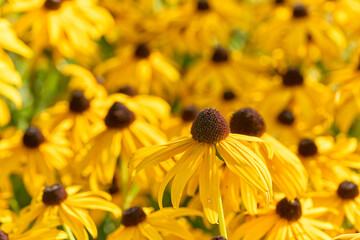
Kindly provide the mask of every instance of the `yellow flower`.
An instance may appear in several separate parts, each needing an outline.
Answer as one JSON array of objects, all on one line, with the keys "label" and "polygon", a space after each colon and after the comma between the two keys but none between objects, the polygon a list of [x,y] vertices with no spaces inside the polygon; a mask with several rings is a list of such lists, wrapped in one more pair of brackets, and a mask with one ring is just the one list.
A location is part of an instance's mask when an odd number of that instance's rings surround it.
[{"label": "yellow flower", "polygon": [[171,197],[172,203],[175,208],[179,207],[182,194],[188,182],[195,184],[192,188],[199,186],[200,197],[207,219],[213,224],[218,222],[218,202],[220,195],[220,180],[218,167],[221,165],[221,161],[216,157],[217,153],[221,156],[228,167],[232,171],[249,184],[253,188],[257,189],[260,193],[265,194],[270,199],[272,195],[272,187],[270,175],[264,163],[255,153],[250,150],[252,143],[263,144],[262,140],[254,137],[250,137],[238,134],[232,134],[228,124],[221,114],[216,109],[205,109],[198,114],[192,125],[191,131],[191,135],[182,136],[162,145],[143,148],[135,152],[130,161],[130,165],[134,170],[133,175],[149,165],[155,164],[166,160],[176,155],[181,154],[179,158],[175,164],[167,174],[161,183],[158,198],[158,202],[161,208],[163,193],[170,180],[174,178],[171,190]]},{"label": "yellow flower", "polygon": [[[270,135],[266,133],[266,126],[264,120],[257,111],[251,108],[242,108],[233,114],[230,121],[230,128],[232,133],[241,134],[250,136],[259,137],[273,149],[274,154],[271,159],[266,157],[266,152],[267,150],[257,144],[252,147],[252,149],[264,162],[267,166],[274,184],[281,192],[285,193],[286,197],[291,200],[302,195],[306,191],[307,185],[307,173],[299,158],[293,153]],[[238,189],[241,189],[241,199],[246,209],[252,214],[256,214],[257,198],[257,194],[255,189],[251,189],[246,182],[240,179],[236,180],[233,176],[225,176],[228,173],[227,168],[224,173],[224,177],[228,180],[225,184],[233,194],[238,195],[236,192],[240,193]],[[228,201],[234,200],[234,206],[240,206],[239,197],[231,198]],[[244,189],[249,189],[250,194],[245,194]]]},{"label": "yellow flower", "polygon": [[325,17],[317,10],[310,5],[295,3],[292,8],[284,9],[276,15],[268,22],[264,22],[258,31],[256,38],[261,45],[261,47],[269,51],[284,51],[286,57],[293,61],[304,61],[312,63],[339,58],[341,50],[346,48],[346,40],[345,35],[339,27],[332,22],[327,21]]},{"label": "yellow flower", "polygon": [[78,53],[88,55],[94,52],[96,44],[92,41],[99,38],[113,25],[113,20],[110,14],[104,9],[95,5],[92,1],[81,1],[33,0],[29,1],[25,0],[10,0],[6,6],[4,6],[4,11],[13,13],[20,12],[24,13],[16,22],[14,27],[20,35],[25,35],[26,31],[30,31],[29,38],[32,48],[36,53],[40,53],[43,49],[50,46],[59,51],[61,55],[70,58],[76,58]]},{"label": "yellow flower", "polygon": [[52,219],[60,219],[60,224],[71,229],[77,239],[88,240],[89,238],[86,229],[94,239],[97,237],[97,228],[94,222],[89,215],[87,209],[96,209],[111,212],[117,217],[121,215],[121,210],[114,204],[110,202],[111,197],[104,193],[88,191],[86,192],[80,192],[81,188],[80,186],[72,186],[65,188],[61,184],[56,184],[50,187],[46,187],[35,196],[30,205],[21,210],[18,226],[20,232],[23,230],[28,228],[29,224],[34,220],[45,223]]},{"label": "yellow flower", "polygon": [[201,215],[201,212],[192,209],[184,208],[177,209],[165,208],[161,210],[154,212],[149,208],[132,207],[123,212],[122,217],[122,225],[116,230],[107,237],[107,240],[114,240],[119,239],[130,240],[163,239],[162,235],[158,232],[163,232],[168,234],[172,234],[182,239],[194,239],[191,233],[183,226],[177,222],[176,218],[192,215]]},{"label": "yellow flower", "polygon": [[165,142],[165,136],[161,131],[141,120],[136,118],[135,112],[131,111],[128,107],[121,103],[116,101],[109,109],[104,121],[106,126],[106,128],[93,137],[88,144],[89,150],[79,168],[83,173],[84,176],[90,176],[91,188],[94,189],[98,189],[97,184],[99,183],[107,185],[112,183],[113,178],[117,164],[117,160],[120,156],[120,161],[127,164],[130,157],[136,150],[142,147]]},{"label": "yellow flower", "polygon": [[316,190],[321,190],[325,187],[331,186],[334,183],[340,182],[350,178],[358,182],[359,178],[355,173],[351,171],[351,168],[359,169],[360,167],[357,154],[354,153],[357,147],[357,140],[353,138],[348,138],[338,139],[335,143],[334,137],[318,137],[314,139],[305,138],[301,140],[298,146],[298,154],[309,175],[310,182],[310,186]]},{"label": "yellow flower", "polygon": [[285,110],[290,111],[296,120],[296,128],[304,132],[318,134],[322,133],[329,128],[333,118],[333,97],[330,88],[317,82],[317,73],[310,70],[304,73],[299,69],[295,67],[289,67],[284,71],[280,70],[280,72],[272,78],[267,79],[267,83],[264,83],[261,87],[263,93],[264,99],[257,104],[257,107],[259,111],[265,119],[270,119],[269,122],[273,121],[278,118],[281,113]]},{"label": "yellow flower", "polygon": [[352,234],[346,234],[340,235],[334,238],[335,239],[344,239],[355,240],[359,240],[360,238],[360,233],[356,233]]},{"label": "yellow flower", "polygon": [[329,187],[331,191],[325,192],[321,192],[309,193],[313,198],[315,204],[326,207],[336,209],[338,212],[329,215],[327,221],[341,227],[345,218],[346,217],[355,227],[358,231],[360,228],[360,204],[359,189],[358,184],[350,180],[346,180],[337,185],[335,184]]},{"label": "yellow flower", "polygon": [[315,219],[325,214],[329,211],[327,208],[313,208],[311,200],[300,201],[297,199],[290,201],[284,198],[282,200],[278,201],[276,205],[264,210],[258,214],[258,217],[250,220],[241,225],[230,235],[230,239],[258,240],[265,236],[265,238],[270,240],[287,239],[302,239],[317,240],[322,239],[330,240],[333,239],[321,230],[331,230],[336,228],[332,224]]},{"label": "yellow flower", "polygon": [[140,94],[151,94],[160,96],[166,99],[174,99],[174,95],[176,94],[174,84],[177,84],[180,76],[177,70],[159,51],[150,49],[147,44],[142,43],[135,46],[130,46],[122,48],[117,56],[106,61],[99,65],[95,70],[96,74],[104,76],[105,80],[104,85],[110,92],[115,92],[121,88],[128,86]]},{"label": "yellow flower", "polygon": [[24,182],[27,189],[31,195],[35,194],[44,183],[53,184],[56,182],[56,170],[61,170],[67,166],[69,158],[73,155],[68,142],[64,135],[66,126],[63,124],[50,131],[45,128],[40,128],[33,126],[28,127],[25,132],[20,131],[16,132],[13,136],[0,142],[0,149],[7,151],[11,153],[1,159],[7,167],[8,165],[12,172],[18,172],[19,168],[23,169],[22,173]]}]

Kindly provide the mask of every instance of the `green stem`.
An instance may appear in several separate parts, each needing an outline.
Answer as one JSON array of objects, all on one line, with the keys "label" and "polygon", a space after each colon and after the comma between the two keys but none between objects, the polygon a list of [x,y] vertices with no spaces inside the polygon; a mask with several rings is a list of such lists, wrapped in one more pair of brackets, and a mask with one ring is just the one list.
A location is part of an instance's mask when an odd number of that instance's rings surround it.
[{"label": "green stem", "polygon": [[223,208],[222,203],[221,195],[219,195],[218,200],[219,219],[219,229],[221,236],[222,236],[227,239],[228,239],[227,234],[225,220]]},{"label": "green stem", "polygon": [[[128,175],[128,167],[126,162],[121,159],[120,160],[120,169],[121,173],[122,191],[122,195],[124,200],[123,201],[123,205],[126,205],[125,204],[125,200],[127,195],[128,189],[129,176]],[[122,206],[124,207],[126,206]]]},{"label": "green stem", "polygon": [[76,240],[76,239],[73,234],[71,230],[67,225],[63,225],[63,227],[65,231],[68,235],[70,240]]},{"label": "green stem", "polygon": [[139,185],[135,183],[131,185],[131,187],[127,193],[127,194],[124,198],[123,209],[128,209],[130,206],[132,202],[137,195],[140,189]]}]

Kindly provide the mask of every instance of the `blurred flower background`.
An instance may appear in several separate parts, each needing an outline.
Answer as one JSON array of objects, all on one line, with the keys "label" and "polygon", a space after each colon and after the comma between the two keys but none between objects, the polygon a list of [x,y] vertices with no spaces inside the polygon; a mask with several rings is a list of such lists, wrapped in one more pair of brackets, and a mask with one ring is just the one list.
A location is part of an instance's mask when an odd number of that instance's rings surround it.
[{"label": "blurred flower background", "polygon": [[265,239],[282,240],[360,239],[360,144],[360,21],[360,0],[41,0],[0,0],[0,167],[0,240],[52,240],[57,239],[80,240],[142,240],[212,239],[249,240]]}]

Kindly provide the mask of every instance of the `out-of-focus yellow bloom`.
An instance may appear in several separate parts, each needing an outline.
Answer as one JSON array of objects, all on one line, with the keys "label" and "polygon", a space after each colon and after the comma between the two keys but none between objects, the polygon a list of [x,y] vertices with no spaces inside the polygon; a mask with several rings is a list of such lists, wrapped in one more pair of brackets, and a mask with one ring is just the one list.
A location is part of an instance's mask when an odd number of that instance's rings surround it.
[{"label": "out-of-focus yellow bloom", "polygon": [[334,238],[335,239],[342,239],[355,240],[359,240],[360,238],[360,233],[356,233],[352,234],[346,234],[340,235]]},{"label": "out-of-focus yellow bloom", "polygon": [[257,104],[257,108],[261,114],[267,121],[271,122],[278,118],[281,113],[285,110],[290,111],[296,120],[296,128],[301,131],[306,131],[310,133],[318,134],[322,133],[330,127],[333,117],[333,97],[330,88],[317,82],[316,74],[311,71],[303,74],[300,69],[294,67],[290,67],[286,70],[279,73],[272,78],[267,79],[268,83],[264,83],[262,87],[261,87],[264,99]]},{"label": "out-of-focus yellow bloom", "polygon": [[140,94],[151,94],[160,96],[166,99],[174,99],[176,94],[176,87],[175,87],[179,80],[179,74],[176,68],[158,51],[150,49],[147,44],[143,43],[136,46],[135,45],[122,48],[117,56],[106,61],[101,64],[95,69],[95,73],[99,75],[104,76],[105,80],[104,85],[110,92],[117,92],[120,88],[128,86]]},{"label": "out-of-focus yellow bloom", "polygon": [[297,199],[290,201],[284,198],[268,209],[263,209],[258,215],[257,217],[245,222],[230,235],[230,239],[258,240],[265,236],[265,238],[270,240],[289,239],[301,239],[318,240],[320,239],[327,240],[333,239],[321,230],[332,230],[336,227],[327,222],[316,219],[329,212],[329,209],[324,207],[314,208],[310,199],[302,200],[300,201]]},{"label": "out-of-focus yellow bloom", "polygon": [[17,172],[22,169],[23,178],[26,188],[32,195],[38,192],[40,187],[45,183],[48,184],[54,184],[56,181],[56,170],[60,170],[66,167],[69,159],[73,154],[68,141],[65,136],[66,125],[62,124],[51,130],[44,128],[40,128],[33,126],[28,127],[25,132],[20,131],[16,132],[13,136],[0,142],[0,149],[3,151],[7,151],[10,153],[1,159],[2,164],[10,168],[12,173]]},{"label": "out-of-focus yellow bloom", "polygon": [[349,138],[339,139],[335,142],[334,138],[329,136],[330,137],[318,137],[313,140],[308,138],[305,138],[301,140],[298,146],[298,154],[309,175],[310,183],[309,185],[313,188],[318,191],[333,185],[335,183],[350,179],[358,182],[359,178],[350,168],[360,169],[360,165],[358,161],[358,157],[354,153],[357,147],[357,141],[353,138]]},{"label": "out-of-focus yellow bloom", "polygon": [[[14,66],[11,60],[5,52],[4,50],[10,51],[21,55],[27,57],[31,57],[32,53],[31,49],[18,39],[15,32],[12,27],[9,21],[0,17],[0,30],[1,34],[0,41],[0,95],[4,96],[13,102],[18,110],[22,105],[22,99],[20,94],[16,88],[17,87],[21,86],[22,83],[20,74],[16,71]],[[11,118],[9,109],[7,105],[3,99],[0,99],[0,126],[3,126],[9,123]]]},{"label": "out-of-focus yellow bloom", "polygon": [[[89,56],[95,52],[96,44],[92,41],[99,38],[112,26],[113,20],[111,16],[105,9],[98,6],[92,1],[85,1],[73,0],[67,1],[59,0],[10,0],[6,6],[4,6],[4,11],[12,13],[18,12],[25,13],[15,22],[15,28],[18,34],[25,36],[31,43],[32,48],[38,55],[43,50],[50,46],[59,51],[61,55],[70,58],[76,58],[79,53]],[[27,34],[28,30],[31,33]]]},{"label": "out-of-focus yellow bloom", "polygon": [[87,209],[97,209],[113,213],[117,217],[119,217],[122,211],[114,204],[110,202],[111,198],[108,194],[104,193],[88,191],[84,192],[80,191],[82,187],[78,186],[72,186],[65,188],[61,184],[56,184],[50,187],[46,187],[34,197],[30,205],[21,210],[19,222],[16,224],[20,232],[28,228],[30,223],[33,221],[44,223],[52,219],[59,219],[61,225],[69,227],[77,239],[88,240],[89,238],[86,230],[90,233],[93,238],[97,238],[97,227],[89,215]]},{"label": "out-of-focus yellow bloom", "polygon": [[117,164],[117,160],[120,156],[120,161],[127,163],[131,155],[138,149],[142,147],[162,143],[165,141],[165,136],[161,131],[145,122],[140,119],[137,119],[135,114],[131,109],[131,105],[129,108],[122,103],[115,101],[108,110],[108,112],[104,120],[106,127],[94,137],[91,140],[88,144],[89,150],[79,168],[82,172],[84,176],[90,176],[91,189],[97,189],[99,183],[106,185],[111,184],[113,179]]},{"label": "out-of-focus yellow bloom", "polygon": [[166,144],[148,147],[143,148],[135,152],[130,161],[130,165],[135,169],[134,175],[147,166],[164,161],[176,155],[181,154],[178,160],[165,177],[161,183],[157,201],[162,209],[162,203],[163,193],[170,180],[174,178],[171,190],[171,197],[172,203],[175,208],[179,207],[182,194],[187,183],[190,182],[194,185],[190,188],[195,189],[199,184],[199,192],[202,205],[206,216],[210,223],[214,224],[218,222],[218,212],[220,193],[220,183],[219,168],[221,161],[216,156],[218,152],[231,171],[232,171],[248,183],[251,187],[256,189],[261,193],[267,195],[269,201],[272,195],[272,185],[270,175],[264,163],[255,153],[250,150],[252,144],[263,144],[262,140],[255,137],[251,137],[243,135],[230,133],[230,129],[228,124],[221,114],[216,109],[205,109],[198,114],[192,125],[191,134],[186,135],[175,139]]},{"label": "out-of-focus yellow bloom", "polygon": [[339,58],[341,50],[345,49],[346,45],[346,40],[345,35],[340,28],[333,23],[328,21],[320,12],[308,5],[296,3],[290,8],[284,8],[276,13],[269,22],[264,22],[258,31],[256,37],[261,48],[267,49],[270,52],[274,50],[279,51],[284,51],[286,57],[290,58],[290,62],[303,61],[312,63],[322,61]]},{"label": "out-of-focus yellow bloom", "polygon": [[172,234],[182,239],[194,239],[191,233],[183,226],[177,222],[176,218],[187,216],[202,215],[199,211],[187,208],[181,208],[177,209],[167,208],[154,212],[152,208],[145,208],[133,207],[123,212],[122,219],[122,225],[107,237],[107,240],[125,239],[128,240],[163,239],[161,232],[168,234]]}]

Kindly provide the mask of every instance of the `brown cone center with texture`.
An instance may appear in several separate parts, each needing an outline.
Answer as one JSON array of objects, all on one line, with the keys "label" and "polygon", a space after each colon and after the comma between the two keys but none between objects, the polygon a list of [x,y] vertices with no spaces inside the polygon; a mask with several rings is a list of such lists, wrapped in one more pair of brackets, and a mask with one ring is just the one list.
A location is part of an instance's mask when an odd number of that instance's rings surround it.
[{"label": "brown cone center with texture", "polygon": [[264,121],[260,114],[255,110],[247,107],[248,108],[243,108],[234,113],[230,121],[230,128],[232,133],[242,134],[244,135],[260,137],[266,130],[266,126]]},{"label": "brown cone center with texture", "polygon": [[289,221],[295,221],[299,219],[302,215],[302,208],[300,203],[298,199],[294,199],[293,201],[290,201],[285,198],[282,199],[282,200],[278,202],[276,208],[276,212],[280,217]]},{"label": "brown cone center with texture", "polygon": [[84,95],[82,91],[79,91],[77,90],[73,92],[70,100],[70,104],[69,107],[72,112],[77,113],[81,113],[88,109],[90,106],[90,102]]},{"label": "brown cone center with texture", "polygon": [[146,215],[144,211],[139,207],[133,207],[123,212],[122,217],[122,224],[126,227],[135,226],[139,224],[145,220],[146,219]]},{"label": "brown cone center with texture", "polygon": [[65,188],[61,185],[59,184],[55,184],[55,185],[49,187],[45,187],[43,194],[42,200],[45,205],[50,205],[48,206],[54,205],[58,205],[66,199],[68,195],[67,194]]},{"label": "brown cone center with texture", "polygon": [[283,111],[279,114],[277,118],[278,122],[282,123],[280,124],[288,125],[292,125],[294,123],[295,119],[295,118],[292,112],[288,110],[285,110]]},{"label": "brown cone center with texture", "polygon": [[302,139],[299,144],[298,148],[298,152],[301,156],[306,157],[313,156],[317,154],[318,150],[318,149],[314,141],[306,138],[307,139]]},{"label": "brown cone center with texture", "polygon": [[205,109],[199,112],[196,117],[193,123],[191,128],[191,132],[193,139],[200,142],[211,143],[215,143],[220,141],[224,139],[229,135],[230,131],[229,125],[225,119],[220,112],[215,109],[209,108],[210,109]]},{"label": "brown cone center with texture", "polygon": [[143,59],[149,57],[150,53],[150,51],[147,45],[148,44],[142,43],[138,45],[135,51],[135,56],[138,58]]},{"label": "brown cone center with texture", "polygon": [[215,237],[214,237],[210,240],[227,240],[225,237],[221,236],[217,236]]},{"label": "brown cone center with texture", "polygon": [[192,122],[194,121],[196,117],[199,112],[199,110],[194,106],[189,106],[185,108],[184,108],[181,116],[183,121],[186,122]]},{"label": "brown cone center with texture", "polygon": [[44,4],[44,7],[48,10],[58,10],[60,8],[63,1],[64,0],[46,0]]},{"label": "brown cone center with texture", "polygon": [[356,198],[359,194],[359,190],[358,185],[351,181],[343,181],[339,186],[337,190],[337,193],[339,197],[345,200],[352,200]]},{"label": "brown cone center with texture", "polygon": [[135,116],[133,112],[128,109],[125,105],[119,102],[115,102],[108,111],[108,112],[105,119],[105,123],[107,127],[112,128],[125,128],[127,127],[135,121]]},{"label": "brown cone center with texture", "polygon": [[38,128],[33,126],[29,126],[31,127],[28,127],[23,136],[23,143],[26,147],[31,148],[36,148],[40,146],[45,140],[44,136]]},{"label": "brown cone center with texture", "polygon": [[0,230],[0,240],[9,240],[8,236],[4,231]]}]

